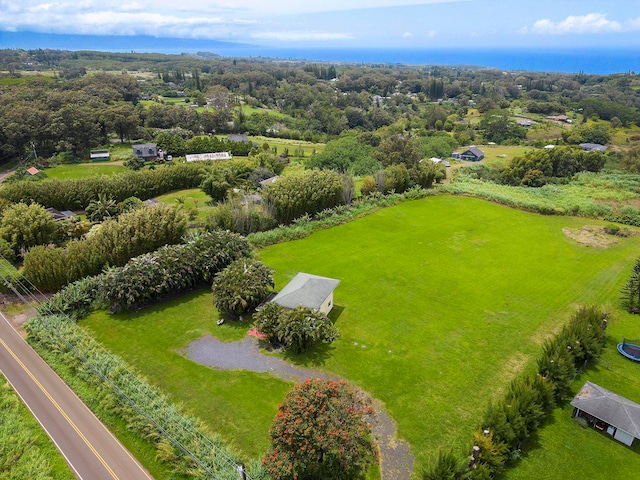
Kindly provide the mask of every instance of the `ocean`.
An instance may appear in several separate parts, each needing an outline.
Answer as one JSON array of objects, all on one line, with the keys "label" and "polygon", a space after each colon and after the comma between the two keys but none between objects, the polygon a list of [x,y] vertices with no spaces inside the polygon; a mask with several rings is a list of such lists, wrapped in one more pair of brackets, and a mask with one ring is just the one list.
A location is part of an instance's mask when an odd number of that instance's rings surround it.
[{"label": "ocean", "polygon": [[292,46],[288,48],[251,45],[211,40],[160,38],[148,36],[123,36],[46,34],[34,32],[6,32],[0,32],[0,48],[22,48],[26,49],[47,48],[66,50],[90,50],[120,52],[150,52],[174,54],[202,52],[210,52],[226,57],[264,57],[290,60],[301,59],[331,62],[359,62],[381,64],[444,65],[462,65],[486,67],[504,70],[518,70],[548,72],[602,74],[640,72],[640,48],[495,48],[471,49],[455,48],[425,49],[372,48],[305,48]]},{"label": "ocean", "polygon": [[265,57],[289,60],[302,59],[314,61],[341,62],[359,62],[381,64],[444,65],[476,66],[514,71],[521,70],[527,71],[573,73],[583,72],[589,74],[640,73],[640,49],[432,49],[376,49],[372,48],[352,49],[298,49],[294,48],[288,49],[250,46],[241,48],[219,48],[212,52],[227,57]]}]

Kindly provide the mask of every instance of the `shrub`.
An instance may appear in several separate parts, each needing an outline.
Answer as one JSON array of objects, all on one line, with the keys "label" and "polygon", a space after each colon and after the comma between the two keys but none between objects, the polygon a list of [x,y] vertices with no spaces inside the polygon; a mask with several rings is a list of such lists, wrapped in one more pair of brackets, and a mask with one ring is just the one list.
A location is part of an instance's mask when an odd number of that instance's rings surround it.
[{"label": "shrub", "polygon": [[269,302],[259,310],[254,316],[256,330],[265,335],[271,343],[279,343],[296,353],[302,353],[317,343],[331,343],[339,336],[336,328],[325,314],[307,307],[297,307],[293,309],[288,309]]},{"label": "shrub", "polygon": [[267,297],[274,286],[273,271],[258,260],[242,258],[235,261],[223,270],[215,275],[212,287],[214,304],[219,312],[234,315],[241,315],[253,309],[263,300]]},{"label": "shrub", "polygon": [[311,379],[295,386],[286,396],[270,429],[271,445],[263,461],[268,473],[274,480],[298,478],[313,478],[331,480],[355,478],[363,473],[373,461],[377,459],[377,452],[367,417],[374,413],[369,401],[349,383],[317,379]]},{"label": "shrub", "polygon": [[343,180],[340,175],[333,171],[310,170],[303,173],[283,178],[265,189],[264,200],[265,204],[272,213],[278,223],[288,224],[305,214],[311,215],[343,203],[343,197],[344,189]]}]

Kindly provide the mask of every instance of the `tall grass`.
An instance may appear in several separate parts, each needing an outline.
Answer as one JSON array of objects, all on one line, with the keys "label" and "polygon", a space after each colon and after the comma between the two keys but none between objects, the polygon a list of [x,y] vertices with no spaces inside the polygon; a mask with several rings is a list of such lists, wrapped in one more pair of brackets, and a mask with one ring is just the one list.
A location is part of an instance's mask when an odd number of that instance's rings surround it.
[{"label": "tall grass", "polygon": [[54,445],[38,425],[36,421],[30,414],[1,374],[0,377],[0,479],[39,479],[44,480],[53,479],[70,480],[75,478]]}]

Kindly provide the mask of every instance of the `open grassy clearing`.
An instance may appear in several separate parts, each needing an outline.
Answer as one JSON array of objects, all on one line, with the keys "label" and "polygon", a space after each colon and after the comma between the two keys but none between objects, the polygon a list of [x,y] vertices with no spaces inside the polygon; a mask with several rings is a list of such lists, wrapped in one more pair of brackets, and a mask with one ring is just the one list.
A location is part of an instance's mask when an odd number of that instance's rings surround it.
[{"label": "open grassy clearing", "polygon": [[80,164],[65,164],[50,168],[44,170],[48,178],[53,179],[65,180],[72,179],[79,179],[99,175],[111,175],[128,171],[128,169],[121,165],[116,165],[108,163],[84,163]]},{"label": "open grassy clearing", "polygon": [[[439,447],[465,448],[487,404],[518,372],[532,368],[544,338],[569,316],[575,304],[614,301],[640,246],[640,237],[625,238],[604,251],[578,245],[562,233],[563,227],[577,228],[596,221],[566,217],[544,217],[464,197],[438,196],[385,209],[352,223],[316,233],[305,239],[269,247],[259,253],[260,258],[275,270],[278,289],[300,270],[341,279],[333,314],[342,337],[330,347],[319,348],[302,357],[288,357],[291,361],[309,367],[318,367],[346,377],[385,402],[387,410],[399,424],[399,434],[409,441],[420,465],[425,463]],[[267,375],[215,371],[189,362],[175,352],[193,339],[209,333],[228,341],[243,337],[248,324],[214,325],[217,316],[208,291],[194,293],[130,315],[95,314],[84,322],[105,345],[136,366],[138,370],[249,456],[260,455],[268,443],[268,427],[288,385]]]},{"label": "open grassy clearing", "polygon": [[261,145],[266,142],[272,148],[276,147],[278,154],[283,153],[287,148],[290,156],[294,156],[294,154],[297,149],[301,149],[304,153],[304,157],[308,158],[315,152],[321,152],[324,148],[325,144],[319,143],[308,142],[300,140],[284,139],[261,136],[249,136],[250,140],[257,142]]},{"label": "open grassy clearing", "polygon": [[299,270],[342,279],[336,294],[336,305],[344,309],[337,322],[342,337],[324,352],[295,360],[305,365],[318,364],[351,380],[384,401],[391,415],[399,422],[399,433],[409,440],[418,459],[423,462],[440,446],[464,447],[487,404],[516,373],[533,366],[541,341],[565,319],[575,304],[616,299],[622,273],[637,252],[638,238],[627,239],[602,252],[576,245],[562,234],[563,227],[584,225],[584,220],[562,217],[548,218],[508,209],[476,200],[442,196],[395,206],[353,223],[317,233],[306,239],[270,247],[259,253],[262,260],[277,271],[277,287],[281,287]]},{"label": "open grassy clearing", "polygon": [[19,398],[0,372],[0,465],[0,478],[12,479],[29,478],[39,478],[72,479],[76,478],[53,443]]},{"label": "open grassy clearing", "polygon": [[198,213],[198,218],[200,221],[204,221],[211,210],[216,208],[207,204],[211,199],[208,195],[198,188],[177,191],[157,197],[156,200],[169,205],[175,206],[179,204],[178,199],[181,198],[184,200],[184,206],[187,210],[196,209]]}]

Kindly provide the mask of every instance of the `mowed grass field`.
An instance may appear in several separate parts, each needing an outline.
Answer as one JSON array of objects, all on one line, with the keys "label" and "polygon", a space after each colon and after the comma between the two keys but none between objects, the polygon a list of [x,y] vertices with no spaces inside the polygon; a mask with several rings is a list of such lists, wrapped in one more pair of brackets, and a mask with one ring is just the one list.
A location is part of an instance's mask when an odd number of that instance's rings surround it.
[{"label": "mowed grass field", "polygon": [[111,175],[131,170],[121,165],[105,163],[87,163],[85,164],[65,164],[50,168],[44,170],[48,178],[53,179],[67,180],[68,179],[78,179],[102,175]]},{"label": "mowed grass field", "polygon": [[[533,370],[543,341],[568,319],[577,304],[617,302],[620,290],[640,250],[640,237],[625,238],[604,251],[579,245],[562,234],[565,227],[578,228],[598,221],[568,217],[546,217],[511,209],[469,197],[438,196],[390,207],[348,224],[315,233],[307,238],[269,247],[258,252],[259,258],[276,271],[276,288],[281,289],[299,270],[342,280],[334,295],[336,307],[331,314],[342,336],[330,346],[322,346],[302,356],[286,356],[292,362],[329,371],[347,378],[383,402],[389,414],[398,422],[399,435],[410,442],[418,466],[427,464],[440,447],[465,450],[490,400],[498,397],[511,379],[520,372]],[[110,315],[102,311],[83,321],[101,342],[133,364],[139,371],[248,456],[258,456],[268,445],[268,428],[279,404],[290,385],[269,376],[240,371],[215,371],[184,359],[176,350],[207,333],[230,341],[241,337],[249,327],[247,323],[215,326],[217,316],[208,291],[201,291],[128,315]],[[631,473],[640,466],[639,456],[625,453],[624,459]],[[610,328],[620,328],[630,320],[625,317]],[[537,449],[526,460],[536,460]]]}]

